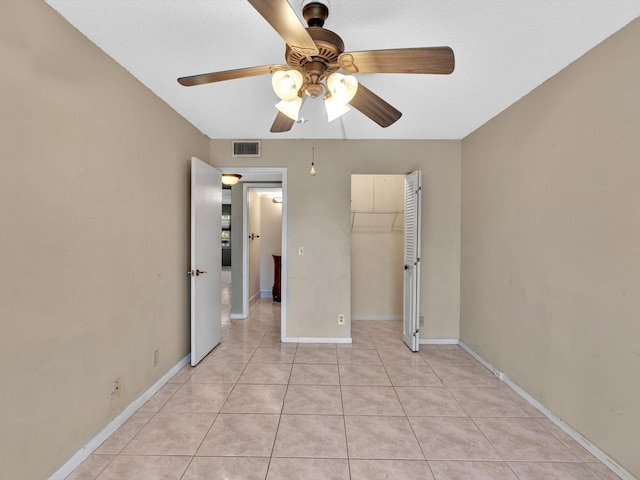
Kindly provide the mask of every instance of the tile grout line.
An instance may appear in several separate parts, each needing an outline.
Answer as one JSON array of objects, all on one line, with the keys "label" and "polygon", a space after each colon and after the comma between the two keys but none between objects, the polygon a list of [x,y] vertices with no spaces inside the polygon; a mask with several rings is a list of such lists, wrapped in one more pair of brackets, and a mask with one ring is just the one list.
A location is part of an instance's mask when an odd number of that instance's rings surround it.
[{"label": "tile grout line", "polygon": [[[202,445],[209,434],[220,414],[229,397],[235,388],[237,383],[249,362],[248,361],[235,383],[233,387],[226,396],[220,407],[215,415],[211,424],[204,435],[196,448],[180,478],[183,479],[186,473],[197,455],[198,450],[202,447]],[[186,385],[186,380],[179,389],[173,394],[171,398],[182,388],[182,386]],[[251,357],[252,358],[255,354],[255,350]],[[218,385],[223,385],[226,383],[221,383]],[[170,399],[162,406],[166,405]]]},{"label": "tile grout line", "polygon": [[[443,380],[432,367],[425,357],[421,355],[420,358],[422,362],[421,365],[426,366],[441,383],[441,387],[445,388],[447,393],[452,397],[454,401],[471,421],[475,428],[480,432],[482,436],[497,454],[497,459],[493,460],[474,460],[470,459],[460,460],[433,460],[444,462],[465,464],[463,463],[483,462],[500,464],[505,465],[509,469],[504,472],[510,471],[514,476],[514,478],[520,478],[512,466],[512,464],[528,463],[535,464],[558,464],[569,463],[573,465],[578,465],[582,468],[586,468],[590,472],[597,478],[604,478],[601,473],[594,469],[595,465],[603,463],[596,458],[592,463],[585,461],[577,454],[560,438],[552,432],[550,428],[540,421],[543,417],[538,418],[532,415],[527,411],[523,411],[523,416],[510,417],[500,416],[501,410],[494,415],[488,416],[472,416],[469,409],[465,408],[460,401],[452,391],[458,389],[468,389],[470,390],[484,388],[498,389],[495,391],[504,393],[510,400],[514,400],[511,396],[501,390],[499,385],[495,387],[489,387],[481,385],[473,385],[457,387],[455,383],[451,385],[445,385]],[[519,460],[507,461],[477,422],[484,419],[508,419],[510,418],[524,418],[533,419],[538,426],[552,438],[559,442],[565,450],[569,452],[575,459],[575,461],[545,460]],[[220,416],[223,408],[228,403],[230,395],[234,392],[237,386],[241,385],[240,380],[245,373],[258,352],[259,348],[274,347],[271,345],[266,345],[262,347],[261,343],[273,327],[270,322],[260,326],[264,332],[257,347],[251,345],[247,346],[242,343],[227,347],[231,349],[240,348],[253,349],[251,355],[245,364],[233,385],[217,412],[213,416],[213,420],[207,431],[192,455],[177,455],[177,456],[184,457],[189,459],[181,474],[175,478],[180,478],[184,479],[187,473],[192,466],[198,451],[202,446],[205,440],[210,433],[215,423]],[[436,478],[434,471],[417,436],[416,432],[404,404],[400,399],[397,389],[403,387],[403,385],[396,385],[392,382],[387,368],[396,365],[386,365],[382,360],[380,356],[380,348],[383,350],[392,350],[391,346],[386,345],[376,346],[368,330],[360,333],[366,334],[372,342],[372,347],[366,346],[370,350],[374,350],[386,375],[388,381],[394,392],[403,412],[403,415],[390,415],[390,417],[404,417],[409,424],[411,430],[423,456],[423,460],[416,460],[419,462],[425,462],[434,479]],[[154,411],[145,413],[150,414],[149,419],[143,422],[141,427],[136,431],[130,439],[125,442],[123,447],[118,450],[118,453],[114,454],[112,458],[96,473],[92,472],[92,478],[99,478],[109,467],[116,459],[131,456],[123,453],[126,448],[137,438],[139,439],[141,433],[148,424],[158,417],[158,413],[163,413],[162,410],[189,382],[189,377],[181,382],[174,382],[179,385],[176,390],[168,396],[166,400]],[[361,365],[367,367],[365,371],[378,366],[370,364],[350,363],[341,364],[338,346],[334,344],[334,348],[336,355],[336,365],[338,376],[338,387],[340,391],[340,396],[342,411],[344,434],[348,472],[348,478],[352,478],[352,468],[347,435],[346,416],[343,393],[342,389],[344,385],[342,378],[341,366],[356,365]],[[279,414],[278,423],[276,427],[270,454],[266,463],[265,480],[269,477],[270,470],[274,456],[275,446],[277,441],[279,430],[284,413],[284,408],[288,393],[289,387],[291,385],[293,369],[296,365],[295,360],[299,351],[299,345],[295,344],[293,359],[291,365],[285,385],[286,385]],[[234,455],[230,456],[222,455],[204,455],[201,457],[214,458],[220,457],[235,458],[251,458],[255,455]],[[295,457],[302,459],[333,459],[338,460],[338,458],[332,457],[320,457],[311,456],[307,457]],[[391,458],[373,458],[369,460],[374,462],[393,461]],[[234,342],[242,341],[242,336],[244,336],[244,330],[234,330],[240,332],[241,336],[234,339]],[[414,368],[417,366],[412,364],[400,366],[406,371],[407,368]],[[370,383],[375,383],[375,381],[367,380],[365,387],[376,387],[376,385],[370,385]],[[155,457],[156,455],[146,454],[148,455],[132,455],[143,457]],[[324,385],[324,380],[317,384],[313,382],[313,385]],[[425,387],[430,387],[430,385],[417,385],[418,388]],[[491,413],[495,413],[492,411],[480,410],[480,412]],[[348,357],[347,360],[351,360],[350,354],[347,356],[346,349],[344,355]],[[372,415],[355,415],[353,416],[367,417]],[[383,334],[378,331],[378,336],[383,338]],[[320,363],[319,365],[329,366],[333,364],[326,364]],[[323,415],[319,414],[309,413],[306,415]],[[443,360],[443,366],[451,362],[445,362]],[[438,417],[434,415],[427,415],[427,417]],[[249,335],[249,337],[258,337],[256,335]],[[479,406],[486,405],[483,401]],[[176,456],[170,454],[161,456]],[[261,311],[256,313],[261,316]],[[310,365],[302,363],[298,365]],[[136,411],[132,416],[140,412]],[[397,361],[392,359],[391,363]],[[449,373],[445,372],[448,378]],[[251,338],[247,340],[252,342]],[[265,383],[255,384],[262,385]],[[104,454],[95,454],[98,455],[106,455]],[[478,361],[474,359],[474,363]],[[488,430],[490,434],[492,430]],[[281,347],[284,344],[280,343]],[[219,384],[224,386],[224,383]],[[269,382],[268,385],[273,385]],[[385,455],[380,456],[385,457]]]},{"label": "tile grout line", "polygon": [[387,366],[382,361],[382,365],[385,371],[400,405],[404,413],[406,419],[408,423],[413,434],[417,444],[421,452],[428,469],[434,479],[436,479],[436,477],[427,458],[423,448],[419,440],[404,406],[401,401],[397,392],[396,387],[393,383],[388,373]]},{"label": "tile grout line", "polygon": [[[267,465],[267,469],[265,473],[265,480],[268,478],[269,472],[273,458],[273,454],[274,452],[280,425],[282,419],[284,408],[284,404],[286,400],[287,395],[294,363],[292,363],[292,367],[289,376],[285,390],[285,394],[284,394],[277,427],[274,436],[271,452],[269,456],[269,460]],[[298,345],[296,343],[295,353],[292,361],[294,361],[297,354],[298,349]]]},{"label": "tile grout line", "polygon": [[342,391],[342,382],[340,370],[340,364],[338,356],[337,357],[338,384],[340,395],[341,402],[342,412],[343,425],[345,434],[345,441],[349,479],[350,480],[352,475],[351,468],[351,461],[349,451],[349,447],[347,435],[346,418],[344,406],[344,401]]},{"label": "tile grout line", "polygon": [[[442,382],[447,391],[466,414],[475,427],[487,441],[494,450],[501,460],[501,462],[505,464],[517,479],[519,477],[495,446],[486,435],[480,428],[475,421],[468,410],[459,402],[457,398],[450,389],[450,386],[446,385],[444,381],[441,379]],[[439,379],[441,377],[432,369]]]},{"label": "tile grout line", "polygon": [[[196,456],[198,451],[211,431],[216,421],[219,417],[223,409],[232,393],[235,389],[239,382],[241,377],[256,353],[258,347],[251,347],[255,349],[254,350],[251,356],[238,376],[231,389],[222,403],[218,411],[215,415],[213,420],[207,431],[200,442],[183,473],[180,478],[182,479],[188,470],[189,467],[192,463]],[[265,334],[263,334],[260,341],[264,338]],[[245,348],[241,345],[237,347],[238,348]],[[236,347],[231,346],[226,348],[236,348]],[[224,383],[220,383],[220,385],[224,385]],[[177,393],[177,391],[173,394]]]}]

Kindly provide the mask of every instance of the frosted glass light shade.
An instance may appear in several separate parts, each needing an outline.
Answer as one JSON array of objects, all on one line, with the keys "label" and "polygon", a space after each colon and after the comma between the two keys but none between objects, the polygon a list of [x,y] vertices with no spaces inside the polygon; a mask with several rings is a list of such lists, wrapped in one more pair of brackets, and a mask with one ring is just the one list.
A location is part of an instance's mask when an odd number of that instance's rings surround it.
[{"label": "frosted glass light shade", "polygon": [[288,101],[283,100],[275,105],[278,110],[288,117],[297,122],[299,112],[302,104],[302,99],[299,97],[295,97],[295,99]]},{"label": "frosted glass light shade", "polygon": [[238,182],[242,177],[242,176],[238,174],[228,173],[223,173],[221,177],[221,181],[223,185],[231,186],[237,184]]},{"label": "frosted glass light shade", "polygon": [[328,96],[330,97],[325,98],[325,106],[327,113],[328,122],[331,122],[336,119],[348,112],[351,109],[347,105],[341,102],[336,101],[333,96]]},{"label": "frosted glass light shade", "polygon": [[277,71],[272,74],[272,86],[275,92],[281,100],[287,101],[291,101],[298,97],[298,93],[303,83],[303,76],[298,70],[289,70],[287,71]]},{"label": "frosted glass light shade", "polygon": [[345,75],[338,73],[334,73],[327,78],[327,88],[336,102],[344,104],[349,103],[353,98],[357,92],[358,84],[357,79],[351,75]]}]

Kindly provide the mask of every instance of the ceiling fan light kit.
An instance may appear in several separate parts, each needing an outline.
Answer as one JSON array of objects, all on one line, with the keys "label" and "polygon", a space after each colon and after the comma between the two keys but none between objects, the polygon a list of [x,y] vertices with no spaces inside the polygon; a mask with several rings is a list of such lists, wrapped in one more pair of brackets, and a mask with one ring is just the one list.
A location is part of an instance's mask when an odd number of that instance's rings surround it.
[{"label": "ceiling fan light kit", "polygon": [[275,105],[278,110],[289,118],[294,121],[294,122],[298,120],[298,116],[302,103],[302,98],[297,97],[290,101],[282,100]]},{"label": "ceiling fan light kit", "polygon": [[281,100],[288,101],[292,101],[298,97],[299,91],[303,84],[303,76],[298,70],[293,70],[281,71],[273,72],[272,79],[272,85],[275,92]]},{"label": "ceiling fan light kit", "polygon": [[[306,0],[302,1],[302,14],[308,25],[305,29],[287,0],[247,0],[285,41],[285,60],[287,65],[268,65],[195,75],[179,78],[178,82],[185,86],[191,86],[267,74],[271,74],[273,90],[281,100],[276,106],[279,111],[270,129],[271,133],[288,132],[297,120],[304,96],[318,97],[323,94],[329,122],[350,110],[348,104],[384,128],[394,124],[403,114],[380,97],[363,86],[353,75],[359,73],[442,74],[451,74],[455,65],[454,53],[450,47],[429,47],[347,52],[339,35],[322,27],[329,15],[328,1]],[[352,75],[343,75],[339,69]]]},{"label": "ceiling fan light kit", "polygon": [[345,75],[338,73],[334,73],[326,79],[328,89],[333,99],[339,103],[346,104],[350,102],[356,94],[358,86],[357,79],[351,75]]},{"label": "ceiling fan light kit", "polygon": [[327,115],[328,122],[331,122],[336,119],[348,112],[350,109],[345,102],[343,103],[337,100],[334,96],[328,95],[325,99],[325,107]]}]

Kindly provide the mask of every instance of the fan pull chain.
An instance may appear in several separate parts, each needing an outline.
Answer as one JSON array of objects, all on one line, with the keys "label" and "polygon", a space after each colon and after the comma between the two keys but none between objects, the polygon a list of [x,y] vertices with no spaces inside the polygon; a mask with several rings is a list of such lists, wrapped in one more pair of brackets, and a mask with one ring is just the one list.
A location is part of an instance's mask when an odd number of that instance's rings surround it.
[{"label": "fan pull chain", "polygon": [[[316,103],[314,97],[313,101],[312,110],[312,139],[314,145],[315,143],[315,107]],[[317,174],[315,167],[315,146],[316,145],[312,146],[312,159],[310,172],[310,176],[315,177]]]}]

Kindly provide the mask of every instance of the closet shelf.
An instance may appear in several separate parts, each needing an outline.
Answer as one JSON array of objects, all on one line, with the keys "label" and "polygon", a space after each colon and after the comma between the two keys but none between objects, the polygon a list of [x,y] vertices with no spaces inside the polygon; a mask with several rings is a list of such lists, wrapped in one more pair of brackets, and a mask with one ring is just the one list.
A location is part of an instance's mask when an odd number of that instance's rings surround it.
[{"label": "closet shelf", "polygon": [[379,210],[373,211],[351,210],[351,231],[381,232],[387,232],[391,231],[400,232],[404,230],[404,210],[384,211]]}]

